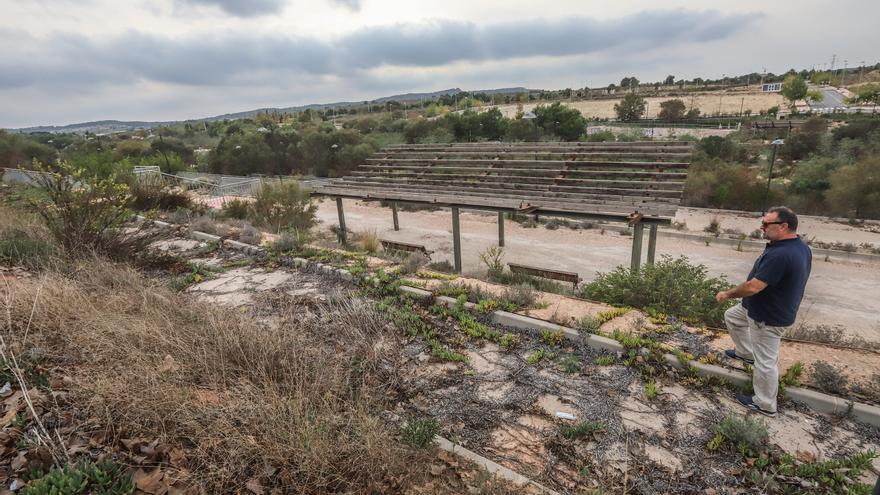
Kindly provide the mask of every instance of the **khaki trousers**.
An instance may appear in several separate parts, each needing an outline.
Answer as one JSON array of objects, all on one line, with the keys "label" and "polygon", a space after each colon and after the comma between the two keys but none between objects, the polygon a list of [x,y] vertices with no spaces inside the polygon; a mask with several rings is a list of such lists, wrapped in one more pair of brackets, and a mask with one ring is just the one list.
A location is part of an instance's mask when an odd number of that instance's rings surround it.
[{"label": "khaki trousers", "polygon": [[776,327],[767,325],[749,318],[746,310],[741,303],[725,311],[725,323],[735,345],[736,354],[744,358],[754,360],[753,371],[753,383],[754,393],[753,402],[762,409],[773,412],[777,410],[778,379],[779,373],[778,367],[780,339],[788,327]]}]

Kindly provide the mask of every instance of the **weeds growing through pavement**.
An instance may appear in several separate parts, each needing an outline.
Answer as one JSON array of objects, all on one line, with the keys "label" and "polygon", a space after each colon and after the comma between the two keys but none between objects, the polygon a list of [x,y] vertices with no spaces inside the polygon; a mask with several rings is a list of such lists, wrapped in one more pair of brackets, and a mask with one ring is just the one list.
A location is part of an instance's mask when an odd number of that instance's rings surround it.
[{"label": "weeds growing through pavement", "polygon": [[584,421],[573,425],[564,424],[559,426],[559,431],[562,436],[569,439],[576,439],[604,431],[606,428],[606,424],[602,422]]}]

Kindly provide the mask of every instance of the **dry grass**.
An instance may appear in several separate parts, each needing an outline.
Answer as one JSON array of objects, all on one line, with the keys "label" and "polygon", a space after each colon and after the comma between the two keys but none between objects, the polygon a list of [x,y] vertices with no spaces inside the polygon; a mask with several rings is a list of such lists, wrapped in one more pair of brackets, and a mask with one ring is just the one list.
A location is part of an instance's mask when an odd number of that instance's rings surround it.
[{"label": "dry grass", "polygon": [[174,293],[127,267],[94,260],[78,265],[67,277],[52,272],[0,286],[0,295],[8,314],[2,330],[10,349],[21,354],[40,348],[46,367],[61,370],[75,380],[74,398],[83,428],[108,429],[118,438],[153,437],[161,431],[161,440],[187,449],[186,467],[208,493],[233,492],[269,468],[277,470],[270,483],[285,493],[395,492],[422,467],[425,454],[406,449],[396,442],[393,431],[378,418],[397,382],[395,363],[397,346],[378,314],[347,296],[316,310],[318,317],[295,314],[300,307],[293,300],[272,306],[283,312],[277,325],[262,324],[237,311],[203,304]]},{"label": "dry grass", "polygon": [[360,249],[368,253],[372,254],[377,252],[381,246],[381,242],[375,229],[371,229],[358,233],[357,238],[357,244]]}]

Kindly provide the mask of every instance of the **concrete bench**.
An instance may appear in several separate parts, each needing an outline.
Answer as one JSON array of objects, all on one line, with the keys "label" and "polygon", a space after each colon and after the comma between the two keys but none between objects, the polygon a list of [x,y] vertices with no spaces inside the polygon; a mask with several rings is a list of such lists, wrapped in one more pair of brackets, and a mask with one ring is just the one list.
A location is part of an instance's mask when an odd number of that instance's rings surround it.
[{"label": "concrete bench", "polygon": [[577,284],[582,280],[577,273],[548,269],[512,263],[508,263],[508,266],[513,273],[520,273],[532,276],[573,283],[574,288],[577,288]]},{"label": "concrete bench", "polygon": [[427,250],[425,246],[398,241],[383,240],[380,240],[384,250],[387,251],[417,252],[423,253],[426,257],[430,257],[431,251]]}]

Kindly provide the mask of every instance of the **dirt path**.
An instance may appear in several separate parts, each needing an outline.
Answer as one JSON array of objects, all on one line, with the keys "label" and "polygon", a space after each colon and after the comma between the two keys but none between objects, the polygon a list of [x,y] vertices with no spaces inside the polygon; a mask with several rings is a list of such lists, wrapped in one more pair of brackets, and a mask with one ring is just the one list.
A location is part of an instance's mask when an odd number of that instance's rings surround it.
[{"label": "dirt path", "polygon": [[[842,325],[848,335],[857,336],[872,341],[880,341],[880,324],[876,316],[880,311],[880,300],[874,296],[880,292],[880,266],[848,262],[817,262],[814,267],[797,323],[811,325]],[[597,272],[611,270],[617,265],[629,263],[632,238],[599,229],[573,231],[568,229],[524,228],[513,222],[506,222],[505,261],[522,263],[577,272],[587,281],[593,279]],[[433,260],[452,260],[451,216],[448,211],[420,212],[399,212],[401,231],[393,231],[390,209],[345,200],[347,227],[355,232],[373,230],[382,238],[422,244],[434,251]],[[657,255],[687,255],[692,261],[706,265],[712,276],[726,275],[732,283],[741,281],[747,274],[756,256],[755,252],[739,252],[727,246],[706,246],[700,242],[661,237],[657,240]],[[476,273],[485,271],[478,254],[497,243],[497,217],[493,214],[462,212],[461,220],[464,273]],[[318,211],[318,217],[326,228],[337,223],[335,204],[323,200]],[[824,223],[830,235],[840,232],[850,232],[841,224]],[[706,212],[685,213],[695,226]],[[878,240],[880,235],[868,232],[858,231],[868,239]],[[805,222],[806,230],[811,223]]]},{"label": "dirt path", "polygon": [[[710,115],[717,114],[720,108],[722,114],[737,114],[741,111],[751,111],[754,115],[773,106],[782,106],[784,102],[782,97],[778,93],[742,92],[736,92],[724,93],[714,92],[680,97],[689,108],[692,106],[699,109],[702,115]],[[578,109],[587,118],[615,118],[614,105],[620,102],[619,98],[606,100],[590,100],[570,102],[566,101],[560,101],[564,105]],[[656,118],[660,110],[660,103],[676,97],[649,97],[645,99],[648,105],[645,118]],[[504,116],[511,118],[516,115],[518,108],[516,104],[497,106]],[[538,105],[534,103],[525,103],[522,111],[531,111]],[[624,98],[622,92],[620,98]]]}]

